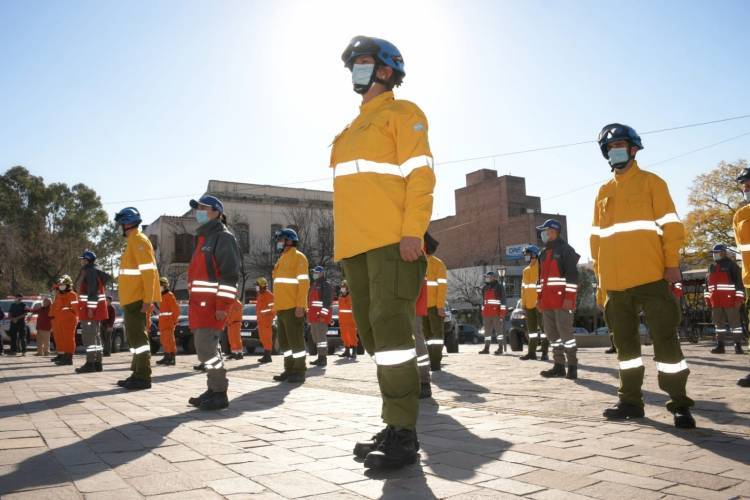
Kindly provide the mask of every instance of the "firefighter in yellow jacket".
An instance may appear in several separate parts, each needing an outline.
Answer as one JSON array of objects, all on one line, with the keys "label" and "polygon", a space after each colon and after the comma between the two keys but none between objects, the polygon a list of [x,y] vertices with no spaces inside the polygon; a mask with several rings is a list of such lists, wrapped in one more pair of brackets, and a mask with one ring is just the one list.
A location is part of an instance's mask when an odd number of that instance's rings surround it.
[{"label": "firefighter in yellow jacket", "polygon": [[[742,258],[742,279],[745,289],[750,288],[750,168],[745,168],[737,178],[737,180],[743,193],[744,199],[747,204],[737,210],[733,219],[733,224],[737,246]],[[750,387],[750,373],[737,381],[738,385],[746,388]]]},{"label": "firefighter in yellow jacket", "polygon": [[671,396],[666,408],[673,414],[675,427],[692,428],[696,425],[689,408],[695,403],[687,396],[686,387],[689,371],[676,333],[681,313],[671,291],[671,285],[680,281],[679,253],[684,241],[684,228],[676,213],[666,182],[653,173],[641,170],[635,159],[636,152],[643,149],[641,139],[633,128],[615,122],[604,127],[597,138],[602,154],[609,162],[615,177],[600,187],[595,204],[591,241],[591,253],[600,289],[606,292],[605,312],[607,324],[612,331],[618,357],[620,378],[619,401],[615,406],[604,411],[605,418],[615,420],[644,417],[641,387],[645,370],[641,354],[639,327],[639,313],[643,309],[653,342],[659,387]]},{"label": "firefighter in yellow jacket", "polygon": [[528,342],[528,353],[518,359],[523,360],[537,360],[536,351],[537,345],[541,344],[542,351],[540,359],[544,361],[548,360],[549,341],[541,328],[540,314],[537,308],[537,300],[538,296],[537,287],[537,283],[539,279],[539,255],[540,251],[538,247],[534,245],[529,245],[524,250],[524,257],[528,265],[523,270],[522,277],[521,306],[525,312],[527,328]]},{"label": "firefighter in yellow jacket", "polygon": [[422,327],[426,345],[429,353],[431,371],[440,371],[444,342],[444,328],[445,308],[447,292],[447,270],[444,262],[434,255],[439,243],[426,233],[425,248],[427,255],[427,268],[425,277],[427,289],[427,316],[422,318],[423,322]]},{"label": "firefighter in yellow jacket", "polygon": [[304,319],[310,285],[308,270],[308,259],[297,248],[299,241],[298,234],[292,229],[286,228],[276,232],[276,250],[281,254],[274,268],[273,275],[274,310],[277,315],[277,324],[279,345],[284,357],[284,371],[280,374],[273,377],[275,381],[285,381],[289,383],[303,383],[305,379],[306,367],[306,349],[304,337]]},{"label": "firefighter in yellow jacket", "polygon": [[126,379],[118,381],[118,385],[129,390],[147,389],[151,387],[150,346],[149,338],[146,328],[148,314],[154,303],[161,303],[161,288],[152,245],[148,237],[142,233],[139,227],[142,221],[140,214],[135,207],[126,207],[115,215],[115,223],[121,227],[127,243],[121,258],[118,282],[120,303],[124,313],[124,325],[130,350],[133,355],[131,366],[132,375]]},{"label": "firefighter in yellow jacket", "polygon": [[418,446],[416,426],[420,388],[413,331],[416,302],[426,270],[422,239],[431,218],[435,179],[427,134],[428,124],[424,113],[412,102],[395,99],[392,89],[400,85],[405,75],[403,57],[394,45],[382,39],[360,36],[354,38],[342,54],[342,60],[351,73],[354,90],[362,96],[359,116],[334,139],[331,160],[334,176],[335,259],[342,262],[352,297],[354,314],[364,348],[374,357],[383,402],[382,415],[386,427],[369,441],[357,443],[354,454],[364,459],[366,468],[399,467],[416,462]]}]

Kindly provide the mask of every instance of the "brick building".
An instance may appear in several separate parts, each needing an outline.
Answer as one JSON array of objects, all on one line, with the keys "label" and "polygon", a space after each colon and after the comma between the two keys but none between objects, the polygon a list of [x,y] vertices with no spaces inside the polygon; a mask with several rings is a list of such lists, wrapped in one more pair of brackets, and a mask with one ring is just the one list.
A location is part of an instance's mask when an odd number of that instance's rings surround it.
[{"label": "brick building", "polygon": [[498,177],[496,170],[483,169],[466,174],[466,186],[455,190],[455,201],[456,215],[432,221],[429,227],[431,234],[440,242],[439,255],[449,268],[462,268],[487,265],[519,265],[521,247],[530,244],[542,245],[536,227],[549,218],[559,219],[563,226],[563,238],[567,238],[565,215],[542,213],[540,197],[526,195],[525,178],[507,175]]}]

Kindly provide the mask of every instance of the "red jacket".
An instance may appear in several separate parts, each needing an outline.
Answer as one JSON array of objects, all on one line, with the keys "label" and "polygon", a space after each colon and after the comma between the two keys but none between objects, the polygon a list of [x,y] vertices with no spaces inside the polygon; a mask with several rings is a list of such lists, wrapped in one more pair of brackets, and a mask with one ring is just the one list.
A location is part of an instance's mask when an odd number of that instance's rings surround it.
[{"label": "red jacket", "polygon": [[[105,285],[110,276],[100,270],[94,264],[87,264],[81,269],[78,282],[79,284],[78,293],[79,297],[78,310],[79,319],[82,321],[106,321],[109,317],[105,289]],[[93,313],[89,318],[89,311]]]},{"label": "red jacket", "polygon": [[426,278],[423,282],[419,295],[416,302],[416,316],[421,317],[425,317],[428,315],[427,298],[427,282]]},{"label": "red jacket", "polygon": [[329,324],[332,319],[332,289],[330,285],[323,277],[311,283],[308,298],[308,309],[307,318],[310,323],[322,323]]},{"label": "red jacket", "polygon": [[539,289],[538,304],[540,309],[562,309],[565,300],[571,301],[575,308],[576,301],[578,277],[577,264],[580,257],[569,244],[559,238],[549,243],[542,252],[539,259],[540,263]]},{"label": "red jacket", "polygon": [[492,282],[485,284],[482,290],[483,296],[482,317],[497,317],[502,318],[506,317],[507,309],[504,303],[504,295],[502,285],[497,281],[492,281]]},{"label": "red jacket", "polygon": [[225,322],[216,318],[216,311],[223,311],[228,314],[236,298],[240,266],[239,249],[235,238],[219,220],[213,220],[198,227],[197,244],[188,269],[189,311],[189,329],[205,328],[219,330],[223,330]]},{"label": "red jacket", "polygon": [[36,326],[37,330],[46,331],[50,331],[52,328],[52,322],[50,314],[50,310],[51,306],[40,306],[33,309],[32,312],[37,314],[37,322]]},{"label": "red jacket", "polygon": [[353,314],[352,303],[352,299],[350,294],[345,295],[340,295],[338,299],[339,311],[339,325],[344,328],[356,327],[356,325]]},{"label": "red jacket", "polygon": [[713,308],[729,308],[741,305],[744,301],[745,297],[744,292],[744,286],[742,282],[741,273],[737,264],[728,258],[724,258],[712,264],[709,268],[709,273],[707,277],[707,289],[705,293],[705,298],[708,305]]}]

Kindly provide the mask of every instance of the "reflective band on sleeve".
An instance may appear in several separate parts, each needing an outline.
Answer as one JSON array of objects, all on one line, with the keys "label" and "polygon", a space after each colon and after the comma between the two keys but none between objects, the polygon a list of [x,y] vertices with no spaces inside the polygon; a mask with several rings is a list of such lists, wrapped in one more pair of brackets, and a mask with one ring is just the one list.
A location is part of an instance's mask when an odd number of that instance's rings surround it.
[{"label": "reflective band on sleeve", "polygon": [[563,344],[564,346],[569,348],[572,347],[576,347],[576,341],[574,338],[573,340],[565,341]]},{"label": "reflective band on sleeve", "polygon": [[426,285],[429,286],[438,286],[438,282],[436,281],[426,281]]},{"label": "reflective band on sleeve", "polygon": [[528,335],[530,339],[534,339],[538,338],[538,334],[534,333],[529,333]]},{"label": "reflective band on sleeve", "polygon": [[157,269],[155,264],[151,263],[147,263],[149,264],[142,264],[138,266],[139,270],[143,271],[146,270],[155,270]]},{"label": "reflective band on sleeve", "polygon": [[430,339],[425,341],[426,345],[444,345],[444,340],[440,339]]},{"label": "reflective band on sleeve", "polygon": [[433,158],[429,156],[425,155],[419,155],[411,158],[402,163],[400,169],[403,177],[407,177],[415,170],[422,167],[426,167],[433,168]]},{"label": "reflective band on sleeve", "polygon": [[340,315],[342,313],[352,313],[352,310],[350,309],[340,309],[339,311]]},{"label": "reflective band on sleeve", "polygon": [[132,354],[135,354],[136,350],[133,348],[131,348],[129,349]]},{"label": "reflective band on sleeve", "polygon": [[302,350],[304,351],[294,352],[293,354],[293,358],[304,358],[306,355],[306,351]]},{"label": "reflective band on sleeve", "polygon": [[299,283],[299,279],[291,278],[275,278],[274,280],[274,284],[297,284]]},{"label": "reflective band on sleeve", "polygon": [[233,286],[225,285],[219,285],[219,290],[236,293],[237,292],[237,288]]},{"label": "reflective band on sleeve", "polygon": [[232,293],[221,291],[217,293],[217,296],[232,299],[234,299],[236,295],[235,293]]},{"label": "reflective band on sleeve", "polygon": [[163,312],[159,315],[160,317],[167,316],[171,316],[174,314],[171,312]]},{"label": "reflective band on sleeve", "polygon": [[680,219],[676,213],[668,213],[655,221],[658,226],[663,226],[670,223],[681,223]]},{"label": "reflective band on sleeve", "polygon": [[643,366],[643,361],[641,357],[631,359],[622,361],[619,362],[619,370],[626,370],[641,367]]},{"label": "reflective band on sleeve", "polygon": [[136,347],[133,351],[135,355],[142,354],[148,352],[150,352],[150,345],[147,344],[142,346]]},{"label": "reflective band on sleeve", "polygon": [[264,309],[259,312],[263,313],[267,313],[272,311],[272,309],[268,308],[270,309]]},{"label": "reflective band on sleeve", "polygon": [[309,275],[305,274],[300,274],[302,275],[298,275],[297,278],[299,280],[309,280]]},{"label": "reflective band on sleeve", "polygon": [[219,285],[218,282],[211,282],[199,280],[194,280],[191,284],[191,285],[198,286],[217,287]]},{"label": "reflective band on sleeve", "polygon": [[437,281],[438,284],[447,284],[447,279],[443,278],[438,278]]},{"label": "reflective band on sleeve", "polygon": [[192,293],[209,293],[216,294],[218,293],[216,289],[214,288],[198,287],[194,287],[190,289],[191,294]]},{"label": "reflective band on sleeve", "polygon": [[540,338],[545,339],[547,338],[546,334],[542,333],[540,333],[539,336]]},{"label": "reflective band on sleeve", "polygon": [[687,362],[683,359],[677,363],[666,363],[658,362],[656,363],[657,369],[660,372],[668,374],[672,374],[680,372],[688,369]]},{"label": "reflective band on sleeve", "polygon": [[750,251],[750,244],[740,244],[738,248],[739,251],[742,252]]},{"label": "reflective band on sleeve", "polygon": [[396,350],[380,352],[376,352],[374,356],[375,362],[377,365],[384,366],[390,366],[404,363],[416,358],[416,350],[412,348],[413,349]]},{"label": "reflective band on sleeve", "polygon": [[137,269],[125,269],[121,268],[119,271],[119,275],[125,275],[136,276],[141,274],[141,272]]}]

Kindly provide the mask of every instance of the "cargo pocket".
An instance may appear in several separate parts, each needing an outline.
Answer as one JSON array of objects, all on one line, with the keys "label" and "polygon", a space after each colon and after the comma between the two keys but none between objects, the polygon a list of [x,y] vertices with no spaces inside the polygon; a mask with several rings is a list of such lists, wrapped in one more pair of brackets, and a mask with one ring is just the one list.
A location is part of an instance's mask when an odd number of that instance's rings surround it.
[{"label": "cargo pocket", "polygon": [[398,298],[415,301],[418,297],[426,268],[426,260],[421,256],[416,262],[406,262],[400,259],[394,262],[395,268],[395,293]]}]

